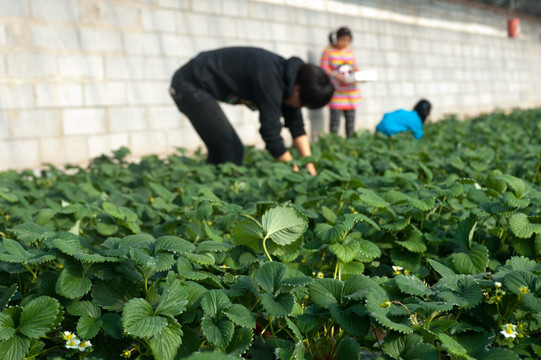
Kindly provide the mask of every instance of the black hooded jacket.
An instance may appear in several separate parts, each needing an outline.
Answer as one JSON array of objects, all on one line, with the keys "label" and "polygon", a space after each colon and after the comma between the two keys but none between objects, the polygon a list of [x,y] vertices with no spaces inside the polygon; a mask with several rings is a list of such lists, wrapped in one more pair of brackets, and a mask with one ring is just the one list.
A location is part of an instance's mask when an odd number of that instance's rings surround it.
[{"label": "black hooded jacket", "polygon": [[177,88],[181,85],[179,80],[188,81],[195,86],[205,90],[218,100],[235,104],[242,103],[254,110],[259,110],[261,127],[260,132],[268,150],[274,157],[278,157],[287,151],[280,135],[282,124],[279,118],[284,117],[285,126],[289,128],[293,139],[305,134],[302,114],[300,109],[285,106],[282,101],[293,94],[295,82],[299,68],[303,64],[302,60],[296,57],[286,59],[263,49],[246,47],[231,47],[201,53],[191,60],[176,72],[172,82],[172,87]]}]

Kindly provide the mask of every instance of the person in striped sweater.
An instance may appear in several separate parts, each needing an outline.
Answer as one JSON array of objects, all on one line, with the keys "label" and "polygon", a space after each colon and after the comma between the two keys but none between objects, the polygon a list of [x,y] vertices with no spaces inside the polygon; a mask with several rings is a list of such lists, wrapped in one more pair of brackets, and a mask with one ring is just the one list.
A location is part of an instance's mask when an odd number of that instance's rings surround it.
[{"label": "person in striped sweater", "polygon": [[352,40],[352,34],[349,28],[342,27],[337,30],[332,32],[329,36],[330,45],[323,51],[321,58],[320,66],[329,74],[333,81],[335,87],[335,91],[329,104],[330,112],[330,132],[337,134],[339,127],[342,112],[345,118],[346,137],[350,137],[354,134],[355,128],[355,110],[362,98],[358,87],[355,82],[351,83],[347,81],[347,76],[359,70],[357,66],[353,51],[349,47]]}]

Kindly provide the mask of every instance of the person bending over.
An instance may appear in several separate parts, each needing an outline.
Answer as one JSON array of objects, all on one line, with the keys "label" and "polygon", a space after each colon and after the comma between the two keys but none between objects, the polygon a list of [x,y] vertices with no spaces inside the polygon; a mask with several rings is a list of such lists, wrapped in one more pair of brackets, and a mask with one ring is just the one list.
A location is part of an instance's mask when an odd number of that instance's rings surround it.
[{"label": "person bending over", "polygon": [[389,136],[404,132],[411,131],[416,139],[419,140],[423,137],[423,125],[430,113],[431,107],[431,103],[423,98],[417,103],[412,111],[401,109],[391,112],[385,113],[382,119],[375,130]]},{"label": "person bending over", "polygon": [[[263,49],[247,47],[229,47],[203,52],[176,71],[172,79],[170,92],[179,110],[186,115],[205,144],[208,150],[207,162],[213,164],[232,162],[240,166],[243,162],[244,147],[235,131],[220,107],[218,101],[234,104],[243,104],[254,110],[259,110],[260,133],[270,154],[278,160],[287,162],[293,160],[292,156],[285,146],[280,134],[282,128],[281,117],[291,133],[294,143],[301,157],[312,155],[300,107],[321,108],[331,100],[334,88],[326,72],[317,66],[305,63],[297,57],[287,59]],[[305,166],[312,176],[318,174],[312,162]]]}]

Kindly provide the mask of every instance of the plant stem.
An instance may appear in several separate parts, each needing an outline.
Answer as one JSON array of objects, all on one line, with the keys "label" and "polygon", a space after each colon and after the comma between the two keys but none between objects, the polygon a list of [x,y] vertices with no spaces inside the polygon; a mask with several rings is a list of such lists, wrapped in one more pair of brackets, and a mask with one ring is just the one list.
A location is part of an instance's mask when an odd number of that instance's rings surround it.
[{"label": "plant stem", "polygon": [[37,280],[37,276],[24,261],[22,264],[30,273],[31,273],[33,277],[32,282],[33,283]]},{"label": "plant stem", "polygon": [[338,270],[340,261],[337,257],[337,259],[334,273],[334,279],[338,278],[337,277]]},{"label": "plant stem", "polygon": [[535,183],[537,179],[537,177],[541,168],[541,159],[537,164],[536,170],[534,175],[532,179],[532,182]]},{"label": "plant stem", "polygon": [[269,260],[270,261],[272,262],[273,261],[266,247],[266,242],[267,238],[265,237],[263,240],[263,246],[265,253],[267,256]]},{"label": "plant stem", "polygon": [[150,272],[150,270],[146,272],[144,281],[145,293],[146,295],[148,292],[148,279]]},{"label": "plant stem", "polygon": [[273,340],[274,338],[275,346],[278,348],[279,347],[278,344],[275,332],[274,331],[272,323],[272,318],[273,317],[269,316],[269,323],[272,335],[273,335]]},{"label": "plant stem", "polygon": [[45,353],[55,349],[58,348],[62,347],[62,345],[57,345],[52,347],[51,347],[40,352],[30,357],[26,357],[25,360],[30,359],[32,359],[42,355],[45,354]]},{"label": "plant stem", "polygon": [[386,354],[385,353],[383,349],[378,336],[375,328],[373,324],[371,323],[370,325],[372,329],[372,332],[374,336],[375,337],[378,344],[378,346],[382,354]]}]

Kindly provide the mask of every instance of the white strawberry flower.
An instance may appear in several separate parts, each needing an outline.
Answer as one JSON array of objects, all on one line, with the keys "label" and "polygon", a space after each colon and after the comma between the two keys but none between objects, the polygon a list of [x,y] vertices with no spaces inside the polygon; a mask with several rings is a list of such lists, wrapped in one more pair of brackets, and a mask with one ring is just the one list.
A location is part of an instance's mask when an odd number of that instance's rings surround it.
[{"label": "white strawberry flower", "polygon": [[66,345],[65,345],[67,349],[78,349],[81,341],[75,338],[73,338],[71,339],[66,341]]},{"label": "white strawberry flower", "polygon": [[515,338],[517,335],[516,329],[516,325],[514,325],[511,323],[504,325],[502,327],[503,330],[499,332],[506,338]]},{"label": "white strawberry flower", "polygon": [[77,349],[81,351],[85,351],[88,348],[92,346],[91,342],[87,340],[88,341],[84,341],[80,342],[77,348]]}]

